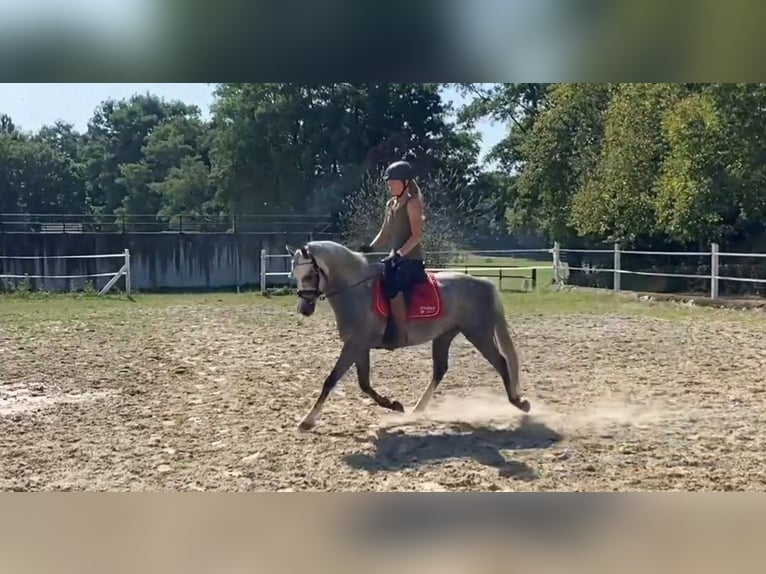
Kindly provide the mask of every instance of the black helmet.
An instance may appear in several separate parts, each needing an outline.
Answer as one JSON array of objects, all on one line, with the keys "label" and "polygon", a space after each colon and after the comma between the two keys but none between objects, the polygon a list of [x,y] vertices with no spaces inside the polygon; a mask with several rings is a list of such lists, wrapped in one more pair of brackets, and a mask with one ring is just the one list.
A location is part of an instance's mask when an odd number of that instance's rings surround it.
[{"label": "black helmet", "polygon": [[396,161],[388,166],[384,174],[384,179],[387,181],[392,179],[405,181],[414,179],[415,175],[412,165],[406,161]]}]

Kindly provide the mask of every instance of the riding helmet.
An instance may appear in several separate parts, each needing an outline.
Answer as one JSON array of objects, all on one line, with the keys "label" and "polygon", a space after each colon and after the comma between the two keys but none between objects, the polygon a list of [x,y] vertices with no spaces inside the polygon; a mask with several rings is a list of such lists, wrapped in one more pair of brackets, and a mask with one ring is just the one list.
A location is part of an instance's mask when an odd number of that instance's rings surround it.
[{"label": "riding helmet", "polygon": [[406,161],[397,161],[390,164],[386,169],[384,175],[384,179],[387,181],[392,179],[395,180],[400,180],[404,181],[413,180],[415,176],[414,170],[411,164]]}]

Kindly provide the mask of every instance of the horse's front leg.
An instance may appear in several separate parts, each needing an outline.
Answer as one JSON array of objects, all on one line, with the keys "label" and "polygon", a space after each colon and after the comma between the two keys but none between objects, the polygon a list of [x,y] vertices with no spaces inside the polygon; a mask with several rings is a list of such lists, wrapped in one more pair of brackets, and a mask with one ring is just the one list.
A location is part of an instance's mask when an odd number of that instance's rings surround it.
[{"label": "horse's front leg", "polygon": [[317,417],[321,411],[325,401],[336,384],[348,370],[358,357],[358,348],[354,348],[350,343],[345,343],[337,360],[333,368],[325,380],[319,396],[312,408],[300,423],[298,428],[304,431],[309,430],[315,426]]},{"label": "horse's front leg", "polygon": [[374,400],[380,406],[395,411],[404,413],[404,409],[402,405],[399,401],[392,401],[386,397],[380,395],[371,387],[370,376],[370,349],[360,352],[356,362],[356,367],[359,385],[362,391]]}]

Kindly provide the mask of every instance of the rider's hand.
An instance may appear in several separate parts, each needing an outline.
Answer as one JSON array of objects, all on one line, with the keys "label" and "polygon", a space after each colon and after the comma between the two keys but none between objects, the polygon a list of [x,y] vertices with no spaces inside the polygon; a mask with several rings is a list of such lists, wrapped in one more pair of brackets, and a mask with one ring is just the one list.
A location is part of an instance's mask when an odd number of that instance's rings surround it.
[{"label": "rider's hand", "polygon": [[382,262],[396,264],[401,258],[401,254],[397,251],[392,254],[390,254],[382,259]]}]

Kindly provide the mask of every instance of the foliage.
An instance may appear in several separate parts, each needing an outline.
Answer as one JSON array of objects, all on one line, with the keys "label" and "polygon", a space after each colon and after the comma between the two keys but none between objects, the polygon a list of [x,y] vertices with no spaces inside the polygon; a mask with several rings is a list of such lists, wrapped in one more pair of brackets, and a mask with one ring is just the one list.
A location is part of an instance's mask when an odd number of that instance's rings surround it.
[{"label": "foliage", "polygon": [[[389,162],[403,158],[411,161],[422,178],[448,179],[451,184],[438,191],[443,210],[458,208],[464,220],[491,228],[481,217],[491,212],[497,189],[483,176],[478,162],[479,146],[477,131],[454,123],[449,117],[450,107],[443,99],[440,84],[426,83],[379,84],[365,83],[295,84],[281,83],[241,84],[218,84],[210,120],[204,121],[198,108],[145,93],[122,101],[108,100],[99,104],[82,135],[63,122],[44,127],[35,134],[22,133],[8,116],[0,116],[0,158],[1,212],[59,213],[67,211],[100,215],[106,219],[134,215],[148,216],[147,229],[154,229],[152,220],[198,219],[245,214],[292,213],[340,216],[348,199],[373,174],[378,174]],[[478,181],[469,195],[461,191]]]},{"label": "foliage", "polygon": [[[450,184],[450,178],[442,173],[435,173],[431,177],[418,181],[423,195],[425,216],[423,244],[429,266],[440,266],[451,260],[459,249],[469,240],[468,231],[470,227],[463,224],[460,212],[451,207],[450,200],[455,195],[455,189]],[[344,242],[353,247],[358,248],[365,244],[369,244],[381,228],[385,212],[385,204],[391,196],[387,185],[380,175],[369,174],[365,177],[361,186],[345,198],[341,216],[341,235]]]},{"label": "foliage", "polygon": [[[0,113],[0,213],[91,213],[108,218],[138,214],[161,220],[219,218],[240,214],[289,213],[334,215],[348,238],[369,238],[378,228],[386,195],[379,174],[388,162],[405,157],[415,164],[426,197],[430,251],[507,231],[585,246],[614,241],[640,248],[703,246],[714,240],[732,248],[766,249],[766,88],[764,84],[452,84],[423,83],[218,84],[209,120],[196,107],[146,94],[119,101],[107,100],[96,108],[84,134],[63,121],[26,133],[9,117]],[[483,119],[505,124],[506,136],[489,150],[490,164],[480,164],[476,123]],[[454,111],[443,97],[446,88],[468,95],[468,105]]]},{"label": "foliage", "polygon": [[446,121],[438,84],[335,84],[223,84],[219,86],[213,114],[216,127],[211,150],[219,201],[233,212],[274,211],[278,212],[325,213],[337,210],[346,195],[359,186],[367,174],[375,173],[392,161],[403,158],[411,161],[420,174],[447,168],[466,176],[475,164],[478,151],[475,134],[457,130]]},{"label": "foliage", "polygon": [[766,249],[766,236],[762,229],[766,209],[766,84],[505,84],[488,87],[469,85],[463,89],[477,96],[463,111],[464,119],[470,125],[480,118],[508,120],[508,136],[491,150],[501,169],[512,180],[508,190],[508,224],[517,231],[536,229],[551,239],[585,246],[618,240],[627,245],[646,248],[707,245],[712,241],[741,248]]}]

